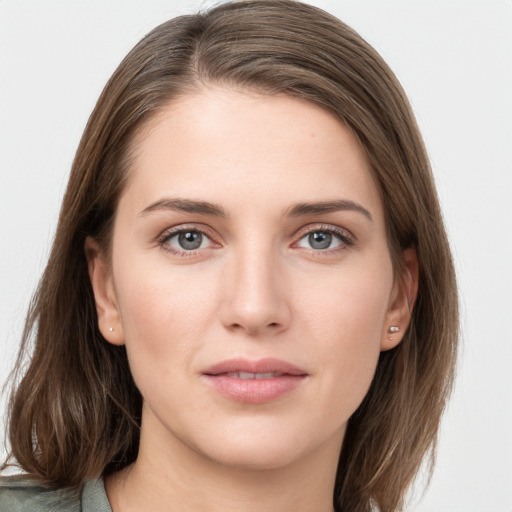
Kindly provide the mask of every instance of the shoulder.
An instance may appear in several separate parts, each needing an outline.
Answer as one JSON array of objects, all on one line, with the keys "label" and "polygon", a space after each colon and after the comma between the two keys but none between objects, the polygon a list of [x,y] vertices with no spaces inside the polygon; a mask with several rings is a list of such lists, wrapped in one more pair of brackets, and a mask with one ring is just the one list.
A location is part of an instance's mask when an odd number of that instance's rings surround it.
[{"label": "shoulder", "polygon": [[44,487],[25,476],[16,475],[12,476],[0,477],[0,512],[81,512],[81,501],[79,493],[66,490],[56,490]]}]

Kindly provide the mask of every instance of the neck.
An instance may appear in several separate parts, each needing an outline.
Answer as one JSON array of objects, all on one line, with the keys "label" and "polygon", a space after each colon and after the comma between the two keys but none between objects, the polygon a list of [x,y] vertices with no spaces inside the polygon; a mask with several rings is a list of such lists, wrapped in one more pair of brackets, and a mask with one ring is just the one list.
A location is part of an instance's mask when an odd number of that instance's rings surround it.
[{"label": "neck", "polygon": [[242,510],[246,512],[293,512],[333,512],[332,498],[342,434],[338,433],[317,450],[281,467],[255,468],[220,464],[191,449],[176,438],[166,439],[165,447],[155,441],[154,430],[151,437],[144,435],[146,429],[142,428],[139,455],[134,464],[106,479],[106,490],[114,512],[140,512],[146,510],[157,512],[170,512],[180,510],[191,512],[233,512]]}]

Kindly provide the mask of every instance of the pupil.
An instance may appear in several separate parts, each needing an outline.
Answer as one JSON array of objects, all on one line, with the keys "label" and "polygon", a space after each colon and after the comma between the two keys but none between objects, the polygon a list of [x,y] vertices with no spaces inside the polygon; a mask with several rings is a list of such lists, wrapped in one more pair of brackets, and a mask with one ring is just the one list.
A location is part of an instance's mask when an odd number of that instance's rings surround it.
[{"label": "pupil", "polygon": [[178,240],[180,245],[183,249],[189,250],[193,250],[199,248],[202,242],[202,234],[197,232],[184,232],[179,234]]},{"label": "pupil", "polygon": [[315,232],[310,234],[308,238],[310,244],[312,248],[317,249],[325,249],[329,247],[331,243],[332,239],[332,235],[330,233],[322,232]]}]

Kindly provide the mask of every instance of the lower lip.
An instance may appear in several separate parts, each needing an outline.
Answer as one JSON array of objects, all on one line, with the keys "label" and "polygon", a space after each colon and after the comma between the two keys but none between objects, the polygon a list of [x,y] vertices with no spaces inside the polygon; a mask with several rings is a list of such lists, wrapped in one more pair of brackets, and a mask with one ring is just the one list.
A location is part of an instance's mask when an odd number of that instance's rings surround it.
[{"label": "lower lip", "polygon": [[236,401],[251,404],[259,404],[269,402],[285,395],[296,389],[305,379],[306,375],[287,375],[266,379],[244,379],[229,377],[225,375],[204,375],[209,385],[225,397]]}]

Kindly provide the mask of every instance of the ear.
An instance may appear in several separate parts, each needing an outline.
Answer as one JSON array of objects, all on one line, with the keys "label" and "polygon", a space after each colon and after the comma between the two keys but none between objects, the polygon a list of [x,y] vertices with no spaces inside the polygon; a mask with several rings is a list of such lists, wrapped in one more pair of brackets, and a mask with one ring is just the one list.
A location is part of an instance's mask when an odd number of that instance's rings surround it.
[{"label": "ear", "polygon": [[402,339],[411,319],[414,303],[417,295],[419,274],[417,255],[415,248],[409,248],[403,251],[404,268],[402,274],[395,277],[395,281],[390,298],[390,302],[389,307],[383,327],[383,331],[381,335],[381,351],[385,351],[395,347]]},{"label": "ear", "polygon": [[98,319],[98,327],[104,338],[109,342],[116,345],[124,345],[124,336],[118,304],[110,266],[97,241],[88,236],[85,243],[85,251],[88,263],[88,271],[94,295]]}]

